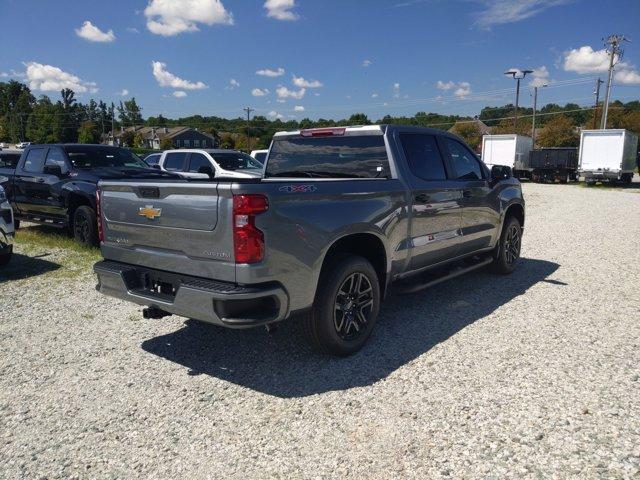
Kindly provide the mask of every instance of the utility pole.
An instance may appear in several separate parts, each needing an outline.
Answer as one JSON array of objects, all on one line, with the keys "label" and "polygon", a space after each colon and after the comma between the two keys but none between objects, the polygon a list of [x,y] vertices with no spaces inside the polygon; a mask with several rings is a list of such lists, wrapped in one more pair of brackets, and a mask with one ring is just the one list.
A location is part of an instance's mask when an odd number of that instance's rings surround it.
[{"label": "utility pole", "polygon": [[595,94],[595,105],[593,123],[593,129],[595,130],[597,126],[597,117],[599,101],[600,87],[603,82],[604,84],[604,81],[599,78],[596,81],[596,87],[593,93]]},{"label": "utility pole", "polygon": [[519,101],[520,81],[525,78],[528,73],[533,73],[533,70],[518,70],[512,69],[505,72],[504,71],[505,75],[511,75],[516,81],[516,100],[514,112],[514,133],[516,133]]},{"label": "utility pole", "polygon": [[614,34],[604,39],[604,44],[608,47],[607,51],[609,52],[610,56],[607,85],[601,125],[601,129],[606,129],[607,124],[608,110],[610,99],[613,75],[615,64],[622,58],[623,52],[621,48],[622,42],[629,41],[622,35],[618,35]]},{"label": "utility pole", "polygon": [[255,110],[249,107],[245,107],[243,110],[247,113],[247,145],[248,151],[250,154],[251,150],[250,129],[250,116],[251,112],[255,111]]},{"label": "utility pole", "polygon": [[112,144],[115,145],[115,107],[113,101],[111,104],[111,130]]},{"label": "utility pole", "polygon": [[533,105],[532,128],[532,148],[535,149],[535,143],[536,135],[535,131],[536,127],[536,116],[537,104],[538,88],[547,86],[549,85],[545,83],[539,86],[534,86],[534,98]]}]

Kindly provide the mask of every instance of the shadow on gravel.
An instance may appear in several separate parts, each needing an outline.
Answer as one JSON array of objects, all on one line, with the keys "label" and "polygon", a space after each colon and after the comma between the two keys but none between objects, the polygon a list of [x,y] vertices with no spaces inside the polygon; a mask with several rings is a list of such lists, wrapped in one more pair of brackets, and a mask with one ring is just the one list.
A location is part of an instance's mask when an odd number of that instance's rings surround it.
[{"label": "shadow on gravel", "polygon": [[368,385],[375,383],[477,320],[490,314],[537,283],[545,280],[559,268],[558,264],[542,260],[522,259],[519,268],[510,276],[500,276],[482,271],[469,274],[417,294],[406,296],[391,296],[383,305],[380,316],[372,337],[360,353],[346,359],[330,358],[313,353],[304,342],[300,327],[295,321],[286,322],[271,336],[264,329],[240,330],[229,330],[190,320],[180,330],[144,341],[142,345],[144,350],[187,367],[190,375],[205,374],[277,397],[298,397]]},{"label": "shadow on gravel", "polygon": [[19,280],[44,274],[58,269],[61,267],[59,264],[48,261],[41,258],[42,256],[31,257],[20,254],[14,253],[8,265],[4,267],[0,267],[0,283],[12,280]]}]

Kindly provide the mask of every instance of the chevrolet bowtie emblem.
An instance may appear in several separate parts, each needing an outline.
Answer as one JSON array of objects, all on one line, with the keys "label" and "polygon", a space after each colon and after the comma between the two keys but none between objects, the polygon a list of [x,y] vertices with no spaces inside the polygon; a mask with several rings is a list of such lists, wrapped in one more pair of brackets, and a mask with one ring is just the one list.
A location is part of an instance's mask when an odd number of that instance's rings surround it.
[{"label": "chevrolet bowtie emblem", "polygon": [[147,205],[147,206],[139,208],[139,216],[141,216],[145,217],[150,220],[152,220],[156,218],[161,216],[162,210],[162,209],[152,207],[154,206]]}]

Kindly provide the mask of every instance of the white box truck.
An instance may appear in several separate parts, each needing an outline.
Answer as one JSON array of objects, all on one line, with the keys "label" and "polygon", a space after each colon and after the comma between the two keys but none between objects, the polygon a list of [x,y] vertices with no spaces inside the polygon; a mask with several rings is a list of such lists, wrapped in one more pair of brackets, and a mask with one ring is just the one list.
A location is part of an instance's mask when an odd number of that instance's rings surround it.
[{"label": "white box truck", "polygon": [[605,130],[583,130],[581,134],[579,156],[579,174],[584,177],[587,183],[593,183],[597,181],[619,181],[628,183],[632,181],[638,150],[638,136],[631,132],[623,129],[609,129]]},{"label": "white box truck", "polygon": [[531,138],[526,136],[513,134],[502,134],[500,135],[484,135],[482,146],[482,161],[490,168],[495,165],[508,166],[512,168],[514,177],[519,178],[529,178],[531,170],[528,166],[529,154],[532,149],[533,143]]}]

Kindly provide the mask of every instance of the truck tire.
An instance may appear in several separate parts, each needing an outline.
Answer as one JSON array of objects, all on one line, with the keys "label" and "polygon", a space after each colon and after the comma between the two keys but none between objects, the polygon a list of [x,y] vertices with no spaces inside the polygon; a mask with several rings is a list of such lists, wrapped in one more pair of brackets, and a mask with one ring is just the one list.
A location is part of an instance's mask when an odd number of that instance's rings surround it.
[{"label": "truck tire", "polygon": [[20,228],[20,220],[14,217],[14,229],[16,230]]},{"label": "truck tire", "polygon": [[370,262],[360,256],[347,256],[339,259],[327,267],[320,279],[313,307],[303,320],[304,333],[314,349],[322,353],[345,357],[358,351],[365,343],[373,330],[378,316],[380,304],[380,289],[378,277]]},{"label": "truck tire", "polygon": [[10,251],[7,253],[1,254],[0,257],[0,266],[6,266],[9,262],[10,261],[12,256],[12,252]]},{"label": "truck tire", "polygon": [[522,233],[522,228],[518,219],[513,216],[509,216],[505,221],[499,242],[494,252],[494,260],[492,266],[493,271],[500,274],[510,274],[515,270],[520,256]]},{"label": "truck tire", "polygon": [[88,246],[94,246],[98,245],[97,219],[96,214],[91,207],[82,205],[76,209],[73,216],[73,234],[76,241]]}]

